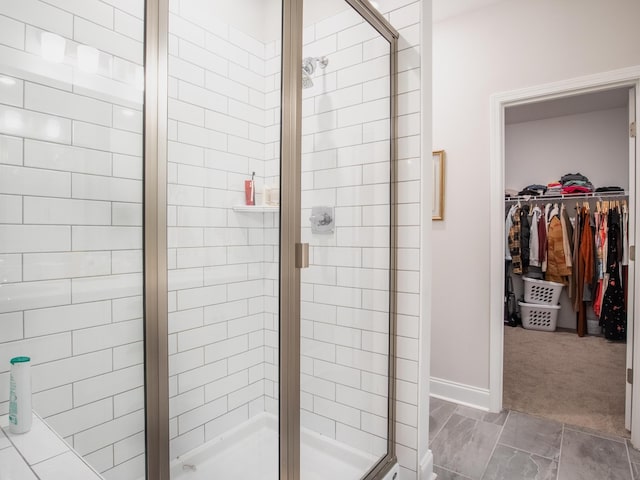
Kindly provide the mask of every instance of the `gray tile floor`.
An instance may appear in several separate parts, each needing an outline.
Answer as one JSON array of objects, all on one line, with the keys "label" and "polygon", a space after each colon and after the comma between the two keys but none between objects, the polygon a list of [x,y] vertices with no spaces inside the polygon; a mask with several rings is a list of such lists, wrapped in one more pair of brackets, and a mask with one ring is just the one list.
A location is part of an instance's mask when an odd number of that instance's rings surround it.
[{"label": "gray tile floor", "polygon": [[512,411],[505,411],[499,414],[492,414],[432,398],[430,410],[430,446],[434,456],[435,470],[439,480],[640,480],[640,452],[634,449],[627,439],[613,436]]}]

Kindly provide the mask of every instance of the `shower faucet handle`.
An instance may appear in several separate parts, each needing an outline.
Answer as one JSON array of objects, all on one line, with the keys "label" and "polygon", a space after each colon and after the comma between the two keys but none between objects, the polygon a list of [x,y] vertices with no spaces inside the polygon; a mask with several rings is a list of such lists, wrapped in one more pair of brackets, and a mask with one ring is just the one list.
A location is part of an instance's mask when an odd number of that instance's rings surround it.
[{"label": "shower faucet handle", "polygon": [[321,226],[328,225],[332,222],[332,218],[331,217],[328,213],[324,212],[319,215],[313,215],[308,219],[313,223]]},{"label": "shower faucet handle", "polygon": [[309,219],[311,226],[312,233],[333,233],[335,224],[334,210],[333,207],[319,206],[321,207],[312,207],[311,215]]}]

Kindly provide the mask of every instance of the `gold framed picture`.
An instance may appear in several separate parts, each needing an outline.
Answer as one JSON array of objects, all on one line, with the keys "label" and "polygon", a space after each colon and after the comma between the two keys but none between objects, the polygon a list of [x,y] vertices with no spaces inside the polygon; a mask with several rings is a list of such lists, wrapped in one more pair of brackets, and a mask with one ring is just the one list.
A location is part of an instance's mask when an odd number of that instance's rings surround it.
[{"label": "gold framed picture", "polygon": [[445,154],[443,149],[438,151],[433,151],[433,183],[432,206],[432,220],[444,220],[444,168]]}]

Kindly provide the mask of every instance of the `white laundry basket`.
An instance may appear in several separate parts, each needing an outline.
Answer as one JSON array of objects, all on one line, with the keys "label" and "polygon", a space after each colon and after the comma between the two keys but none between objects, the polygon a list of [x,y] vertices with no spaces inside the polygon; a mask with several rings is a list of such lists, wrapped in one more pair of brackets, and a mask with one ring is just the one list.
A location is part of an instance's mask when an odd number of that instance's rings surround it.
[{"label": "white laundry basket", "polygon": [[524,283],[524,299],[525,303],[551,305],[557,305],[559,302],[561,292],[564,285],[560,283],[540,280],[526,277],[523,277]]},{"label": "white laundry basket", "polygon": [[528,329],[546,331],[552,332],[556,330],[558,313],[561,307],[556,305],[547,305],[519,302],[520,309],[523,328]]}]

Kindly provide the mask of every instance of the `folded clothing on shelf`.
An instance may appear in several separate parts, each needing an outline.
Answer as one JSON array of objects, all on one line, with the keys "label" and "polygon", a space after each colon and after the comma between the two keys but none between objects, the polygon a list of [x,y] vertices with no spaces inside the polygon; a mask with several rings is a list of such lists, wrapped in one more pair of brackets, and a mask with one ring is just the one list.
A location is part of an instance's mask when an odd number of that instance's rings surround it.
[{"label": "folded clothing on shelf", "polygon": [[560,180],[560,183],[564,184],[570,181],[580,181],[589,182],[589,179],[585,176],[579,173],[570,173],[563,175]]},{"label": "folded clothing on shelf", "polygon": [[562,184],[559,182],[550,182],[547,186],[546,193],[544,194],[549,195],[558,195],[562,193]]},{"label": "folded clothing on shelf", "polygon": [[546,186],[538,184],[532,184],[523,188],[517,195],[523,196],[527,195],[528,196],[536,196],[543,195],[546,190]]},{"label": "folded clothing on shelf", "polygon": [[593,192],[593,187],[588,187],[576,185],[572,185],[574,186],[570,186],[564,187],[562,189],[562,193],[565,194],[589,193]]},{"label": "folded clothing on shelf", "polygon": [[587,177],[579,173],[568,173],[561,178],[562,190],[562,194],[590,193],[594,191],[594,187]]},{"label": "folded clothing on shelf", "polygon": [[604,187],[600,187],[596,188],[595,192],[624,192],[624,189],[618,186],[606,186]]}]

